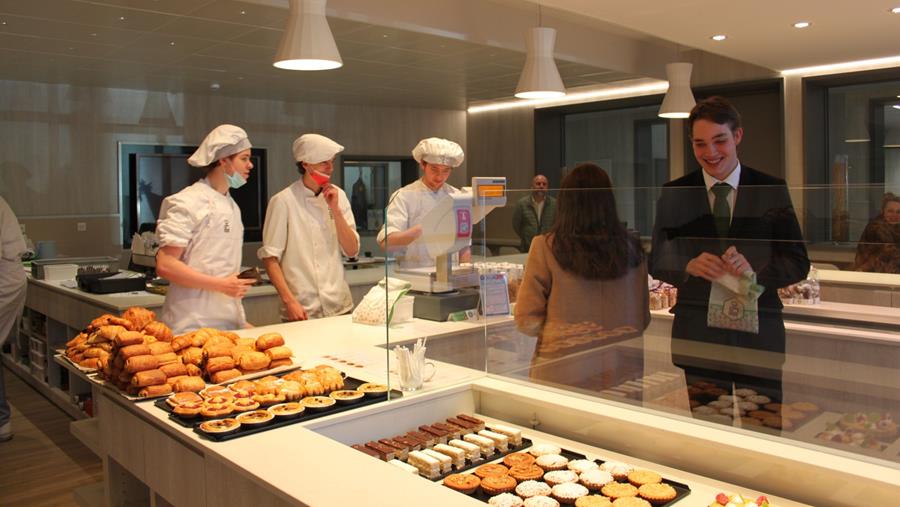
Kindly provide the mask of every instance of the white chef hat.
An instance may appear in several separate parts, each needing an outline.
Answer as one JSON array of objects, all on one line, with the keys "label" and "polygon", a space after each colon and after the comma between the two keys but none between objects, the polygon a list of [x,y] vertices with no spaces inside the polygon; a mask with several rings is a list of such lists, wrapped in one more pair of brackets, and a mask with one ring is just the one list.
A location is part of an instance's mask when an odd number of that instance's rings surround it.
[{"label": "white chef hat", "polygon": [[338,153],[343,151],[344,147],[327,137],[317,134],[304,134],[294,141],[292,147],[294,157],[297,162],[305,162],[311,164],[316,164],[322,162],[331,160]]},{"label": "white chef hat", "polygon": [[423,160],[429,163],[457,167],[462,164],[464,157],[464,153],[460,145],[452,141],[440,138],[433,137],[421,140],[412,151],[413,156],[417,162],[422,163]]},{"label": "white chef hat", "polygon": [[205,167],[218,160],[235,154],[252,147],[246,132],[242,128],[228,124],[223,124],[213,129],[206,137],[197,149],[188,160],[189,164],[195,167]]}]

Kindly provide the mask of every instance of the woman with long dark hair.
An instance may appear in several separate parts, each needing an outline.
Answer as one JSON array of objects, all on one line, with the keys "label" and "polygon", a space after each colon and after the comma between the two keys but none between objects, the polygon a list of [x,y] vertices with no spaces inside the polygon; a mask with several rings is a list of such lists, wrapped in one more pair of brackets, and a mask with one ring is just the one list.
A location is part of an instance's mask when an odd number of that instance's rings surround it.
[{"label": "woman with long dark hair", "polygon": [[577,166],[563,178],[558,202],[556,223],[548,233],[535,237],[532,243],[516,305],[516,324],[523,333],[538,337],[536,356],[550,358],[557,357],[612,341],[640,335],[650,321],[647,282],[647,259],[638,238],[627,231],[619,220],[610,177],[596,164],[585,163]]}]

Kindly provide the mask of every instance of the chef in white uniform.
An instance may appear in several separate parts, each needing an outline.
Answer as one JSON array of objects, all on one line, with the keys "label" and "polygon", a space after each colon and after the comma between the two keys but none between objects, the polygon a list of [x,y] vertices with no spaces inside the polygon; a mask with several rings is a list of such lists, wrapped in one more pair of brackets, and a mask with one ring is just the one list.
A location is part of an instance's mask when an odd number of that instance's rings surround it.
[{"label": "chef in white uniform", "polygon": [[263,233],[263,246],[257,251],[282,301],[282,319],[287,322],[345,314],[352,309],[353,304],[349,286],[345,280],[341,254],[352,258],[358,254],[360,241],[350,203],[344,191],[330,182],[335,156],[345,148],[329,138],[316,134],[304,134],[293,142],[293,152],[301,177],[291,185],[272,197],[269,203]]},{"label": "chef in white uniform", "polygon": [[[460,192],[456,188],[446,183],[453,169],[462,164],[464,157],[463,149],[456,142],[434,137],[421,140],[413,150],[412,155],[419,164],[422,174],[420,179],[401,188],[392,195],[388,205],[385,224],[376,238],[380,247],[396,255],[399,267],[404,269],[426,267],[435,268],[435,259],[429,255],[422,234],[421,220],[444,196]],[[454,262],[471,262],[470,248],[464,248]]]},{"label": "chef in white uniform", "polygon": [[206,176],[192,185],[164,199],[157,226],[160,246],[156,259],[158,274],[171,281],[160,318],[177,334],[204,327],[211,327],[228,330],[248,327],[241,300],[254,280],[237,278],[242,256],[243,228],[240,209],[229,194],[229,188],[238,188],[245,183],[253,166],[250,160],[250,142],[245,131],[239,127],[224,124],[211,131],[188,161],[191,166],[205,168]]},{"label": "chef in white uniform", "polygon": [[[25,303],[26,283],[26,275],[21,262],[21,256],[26,250],[26,245],[22,235],[18,220],[5,200],[0,196],[0,349],[8,338],[22,312]],[[0,370],[0,443],[12,439],[11,421],[11,410],[6,398],[2,367]]]}]

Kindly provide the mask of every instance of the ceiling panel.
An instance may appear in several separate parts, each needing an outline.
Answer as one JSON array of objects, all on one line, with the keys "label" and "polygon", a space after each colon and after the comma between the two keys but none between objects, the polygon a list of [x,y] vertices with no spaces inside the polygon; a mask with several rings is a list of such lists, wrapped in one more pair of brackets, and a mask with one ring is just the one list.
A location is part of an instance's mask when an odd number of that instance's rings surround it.
[{"label": "ceiling panel", "polygon": [[[340,69],[321,72],[295,72],[276,69],[270,65],[287,19],[287,9],[233,0],[0,0],[0,18],[8,23],[0,26],[0,54],[7,57],[0,65],[0,79],[25,79],[97,86],[130,87],[177,92],[217,93],[252,98],[282,98],[286,100],[338,103],[364,103],[416,107],[440,107],[463,108],[468,101],[511,96],[524,63],[523,53],[469,42],[461,38],[445,37],[336,18],[328,18],[345,65]],[[607,70],[559,60],[564,79],[579,83],[610,75]],[[218,84],[217,92],[209,87]]]}]

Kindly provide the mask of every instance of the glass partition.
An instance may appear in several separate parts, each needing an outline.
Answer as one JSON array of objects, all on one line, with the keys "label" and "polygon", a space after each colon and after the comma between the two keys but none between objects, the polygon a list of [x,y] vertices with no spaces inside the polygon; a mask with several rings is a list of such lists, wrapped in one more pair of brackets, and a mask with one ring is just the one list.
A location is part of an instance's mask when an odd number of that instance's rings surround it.
[{"label": "glass partition", "polygon": [[[440,242],[450,253],[450,271],[460,285],[440,291],[442,265],[435,259],[412,267],[407,264],[412,248],[390,252],[385,275],[409,282],[416,318],[388,326],[388,347],[405,346],[412,350],[417,339],[427,337],[425,361],[437,363],[434,380],[422,382],[425,390],[488,375],[678,418],[809,446],[865,460],[900,464],[900,443],[893,418],[900,408],[897,335],[900,330],[900,280],[842,271],[854,288],[887,294],[887,305],[870,304],[843,290],[841,281],[810,268],[820,263],[807,249],[799,216],[803,216],[805,198],[818,191],[829,198],[837,188],[788,188],[778,185],[741,185],[720,238],[716,228],[715,197],[702,186],[549,189],[541,214],[555,207],[554,227],[549,234],[535,236],[529,253],[516,251],[520,240],[512,224],[518,206],[529,206],[534,214],[532,189],[507,189],[505,205],[495,208],[475,227],[471,242],[440,236],[441,225],[431,224],[411,246],[426,250]],[[634,214],[622,211],[619,195],[637,196],[634,202],[654,202],[657,209],[650,234],[635,232]],[[433,297],[460,298],[475,285],[478,301],[457,303],[474,311],[455,310],[439,319],[421,313],[435,311]],[[708,282],[693,263],[706,252],[722,270],[716,284]],[[896,241],[855,242],[860,249],[896,249]],[[400,382],[400,366],[391,350],[391,382]],[[431,366],[423,366],[423,376],[431,375]],[[556,243],[554,234],[570,236]],[[391,224],[390,204],[384,222]]]}]

